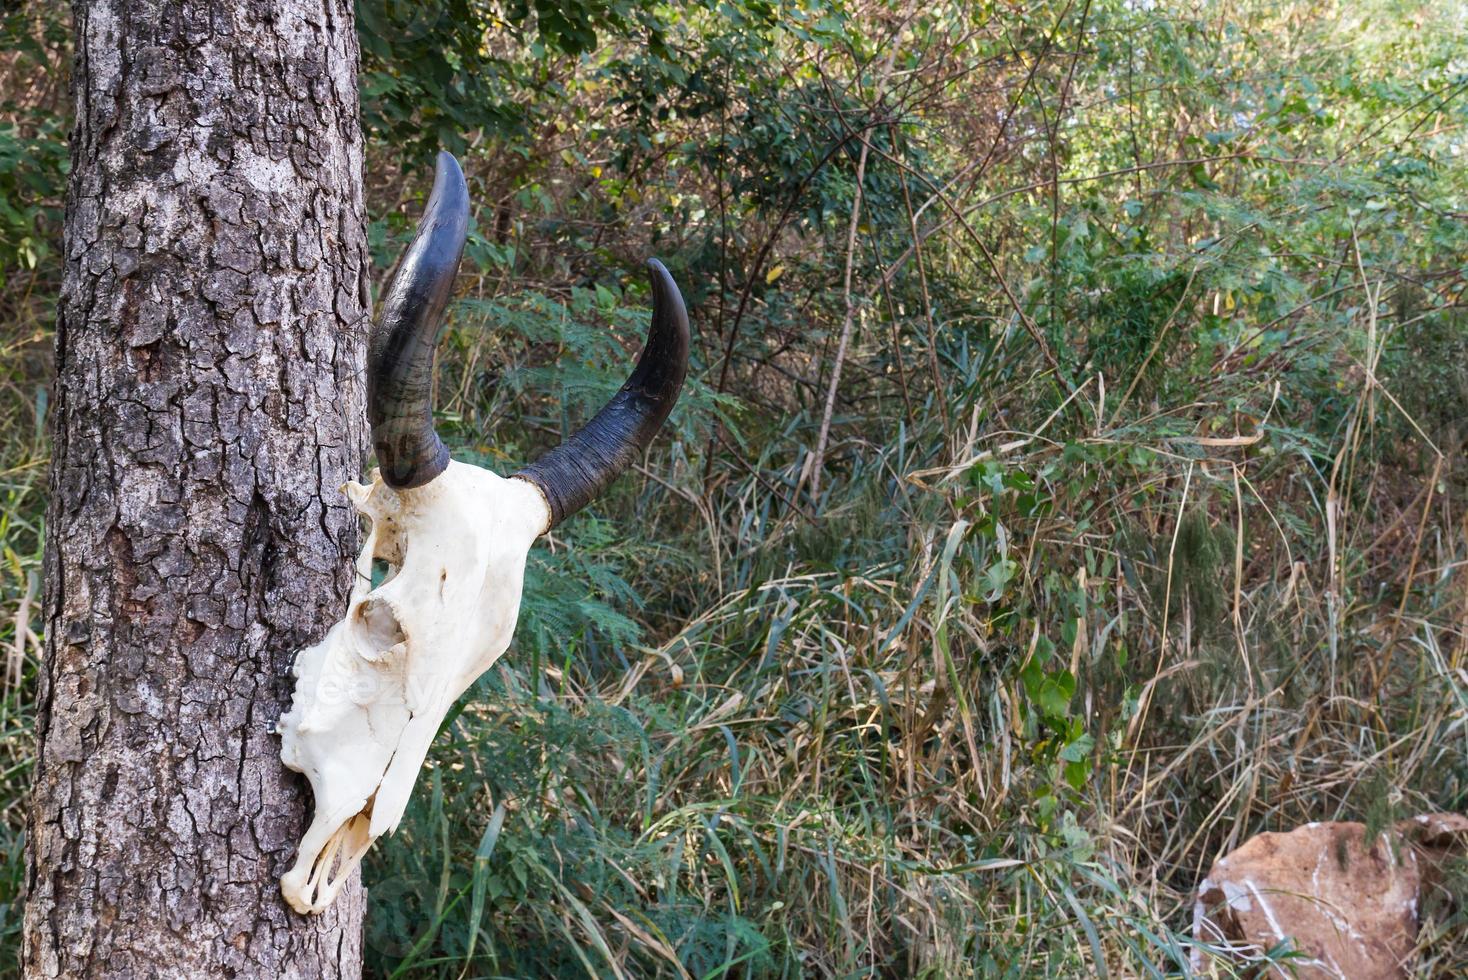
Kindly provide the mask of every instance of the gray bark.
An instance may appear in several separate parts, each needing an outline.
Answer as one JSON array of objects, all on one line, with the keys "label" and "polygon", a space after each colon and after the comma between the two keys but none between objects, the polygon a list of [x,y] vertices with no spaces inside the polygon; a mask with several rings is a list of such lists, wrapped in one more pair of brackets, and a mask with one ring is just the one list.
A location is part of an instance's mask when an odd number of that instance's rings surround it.
[{"label": "gray bark", "polygon": [[282,769],[273,725],[290,698],[291,652],[319,638],[345,607],[358,524],[338,487],[359,475],[365,449],[363,354],[369,301],[356,78],[358,56],[350,0],[80,0],[74,5],[76,117],[66,221],[65,276],[57,316],[52,475],[46,562],[46,654],[41,679],[23,966],[28,976],[329,977],[359,975],[363,894],[355,883],[320,919],[296,915],[279,898],[277,878],[290,862],[310,797],[304,780]]}]

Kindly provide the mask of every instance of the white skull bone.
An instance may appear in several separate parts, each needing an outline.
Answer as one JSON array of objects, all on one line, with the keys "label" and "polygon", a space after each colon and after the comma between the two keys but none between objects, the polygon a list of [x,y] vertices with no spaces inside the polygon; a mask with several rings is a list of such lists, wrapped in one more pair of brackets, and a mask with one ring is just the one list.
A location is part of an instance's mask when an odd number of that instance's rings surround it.
[{"label": "white skull bone", "polygon": [[[654,317],[642,353],[626,383],[583,428],[508,479],[452,460],[432,425],[432,372],[441,318],[450,297],[468,229],[468,187],[455,159],[441,152],[432,193],[415,237],[393,278],[368,344],[368,417],[380,466],[368,488],[352,482],[344,488],[354,507],[372,522],[357,563],[357,580],[344,618],[294,659],[296,686],[292,706],[278,724],[284,765],[307,776],[315,798],[315,815],[280,886],[287,902],[298,911],[320,913],[330,904],[376,838],[396,828],[432,741],[451,704],[508,648],[517,619],[527,553],[535,538],[588,504],[641,454],[676,404],[686,372],[689,341],[687,313],[675,282],[660,262],[650,260]],[[387,561],[392,572],[377,588],[370,587],[375,559]]]},{"label": "white skull bone", "polygon": [[[396,829],[430,745],[449,707],[506,650],[515,628],[528,549],[550,523],[550,510],[540,490],[529,482],[454,461],[422,488],[395,490],[374,470],[371,486],[349,483],[343,491],[372,525],[357,562],[357,582],[345,618],[332,627],[321,642],[300,652],[295,662],[297,685],[291,709],[279,722],[284,765],[307,776],[315,798],[315,815],[301,843],[295,864],[281,879],[282,894],[297,912],[323,912],[377,836]],[[390,575],[377,588],[370,588],[373,559],[387,561]]]}]

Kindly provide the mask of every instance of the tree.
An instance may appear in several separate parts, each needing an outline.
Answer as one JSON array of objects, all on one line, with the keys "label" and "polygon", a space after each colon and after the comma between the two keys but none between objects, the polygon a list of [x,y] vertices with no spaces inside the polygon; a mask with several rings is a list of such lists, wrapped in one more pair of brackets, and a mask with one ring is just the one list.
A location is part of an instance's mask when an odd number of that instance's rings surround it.
[{"label": "tree", "polygon": [[358,55],[351,0],[82,0],[75,5],[75,122],[66,218],[64,281],[57,314],[54,437],[46,558],[46,658],[40,682],[37,768],[30,842],[24,964],[28,976],[348,976],[360,973],[361,890],[355,885],[321,918],[288,911],[277,890],[306,815],[305,783],[282,769],[272,726],[290,696],[291,657],[338,615],[349,587],[358,524],[338,486],[360,474],[366,445],[363,368],[369,296],[356,77]]}]

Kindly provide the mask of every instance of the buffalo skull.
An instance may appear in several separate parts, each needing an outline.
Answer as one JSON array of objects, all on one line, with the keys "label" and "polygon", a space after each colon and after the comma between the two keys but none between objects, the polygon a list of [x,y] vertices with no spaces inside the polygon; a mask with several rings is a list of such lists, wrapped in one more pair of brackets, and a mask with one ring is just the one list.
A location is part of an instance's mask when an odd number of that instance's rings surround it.
[{"label": "buffalo skull", "polygon": [[[371,525],[356,565],[356,583],[344,618],[318,643],[296,654],[293,706],[278,723],[284,765],[309,778],[316,810],[280,890],[297,912],[320,913],[330,904],[377,836],[396,829],[431,743],[451,704],[506,650],[516,625],[527,553],[535,539],[588,503],[638,457],[671,411],[685,377],[689,329],[682,299],[666,268],[652,260],[653,318],[646,345],[628,381],[595,417],[568,440],[509,478],[452,460],[432,426],[433,363],[442,314],[450,296],[466,238],[469,203],[464,177],[452,155],[440,153],[433,190],[417,233],[388,291],[369,342],[368,411],[379,466],[367,486],[349,482],[344,493]],[[373,561],[388,565],[386,579],[372,588]]]}]

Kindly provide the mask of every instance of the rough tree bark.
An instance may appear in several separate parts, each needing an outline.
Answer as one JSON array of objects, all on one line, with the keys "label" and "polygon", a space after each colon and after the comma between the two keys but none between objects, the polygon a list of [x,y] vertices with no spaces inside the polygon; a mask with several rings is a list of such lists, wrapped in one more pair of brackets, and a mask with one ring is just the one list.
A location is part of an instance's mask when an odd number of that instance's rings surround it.
[{"label": "rough tree bark", "polygon": [[28,976],[329,977],[359,975],[362,895],[354,884],[321,919],[291,913],[279,897],[277,878],[290,862],[309,797],[303,780],[282,770],[272,726],[290,699],[290,653],[319,637],[344,606],[358,531],[339,484],[359,475],[366,445],[362,378],[369,268],[364,229],[356,72],[358,61],[351,0],[79,0],[74,4],[76,113],[65,237],[65,277],[57,316],[53,459],[46,562],[46,656],[41,682],[23,966]]}]

